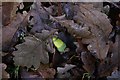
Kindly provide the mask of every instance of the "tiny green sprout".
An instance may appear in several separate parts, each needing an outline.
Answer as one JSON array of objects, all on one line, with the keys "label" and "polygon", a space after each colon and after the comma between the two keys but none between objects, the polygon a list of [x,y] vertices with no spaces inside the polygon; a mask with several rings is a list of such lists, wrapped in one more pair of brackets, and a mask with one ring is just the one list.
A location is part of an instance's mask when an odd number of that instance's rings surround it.
[{"label": "tiny green sprout", "polygon": [[18,74],[20,66],[18,66],[20,65],[16,66],[14,73],[15,73],[15,78],[18,78]]},{"label": "tiny green sprout", "polygon": [[85,77],[89,78],[87,79],[90,80],[91,76],[91,74],[89,73],[84,73],[82,79],[83,80],[84,80]]}]

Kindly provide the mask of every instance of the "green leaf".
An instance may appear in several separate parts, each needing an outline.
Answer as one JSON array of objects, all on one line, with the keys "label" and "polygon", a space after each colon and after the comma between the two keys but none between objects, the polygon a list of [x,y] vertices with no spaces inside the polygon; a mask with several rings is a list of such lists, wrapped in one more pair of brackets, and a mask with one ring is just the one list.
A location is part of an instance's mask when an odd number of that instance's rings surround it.
[{"label": "green leaf", "polygon": [[54,44],[57,48],[59,52],[64,52],[65,48],[66,48],[66,44],[60,39],[56,37],[52,37],[54,38],[52,39]]}]

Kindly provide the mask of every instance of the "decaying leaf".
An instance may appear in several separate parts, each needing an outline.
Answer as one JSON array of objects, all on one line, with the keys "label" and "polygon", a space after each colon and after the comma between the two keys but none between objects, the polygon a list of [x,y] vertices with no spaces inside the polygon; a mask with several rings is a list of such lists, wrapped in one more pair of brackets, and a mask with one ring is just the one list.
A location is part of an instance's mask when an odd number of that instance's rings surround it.
[{"label": "decaying leaf", "polygon": [[75,67],[77,66],[70,64],[65,64],[65,67],[58,67],[57,70],[59,74],[62,74],[66,72]]},{"label": "decaying leaf", "polygon": [[43,69],[39,71],[39,73],[42,77],[43,78],[54,78],[55,73],[56,73],[55,69],[51,68],[46,68],[48,69]]},{"label": "decaying leaf", "polygon": [[33,16],[33,20],[32,24],[33,22],[33,27],[30,32],[32,33],[41,32],[43,31],[41,30],[51,30],[51,28],[46,24],[44,24],[48,21],[45,21],[49,19],[48,13],[46,12],[45,11],[41,6],[40,2],[38,0],[38,3],[36,3],[35,2],[34,7],[31,12],[31,16]]},{"label": "decaying leaf", "polygon": [[14,20],[13,19],[16,15],[16,13],[18,2],[3,2],[2,5],[3,6],[2,9],[2,25],[4,25],[4,26],[10,23],[12,21],[10,20]]},{"label": "decaying leaf", "polygon": [[[120,71],[120,61],[119,56],[120,58],[119,51],[120,53],[119,46],[120,37],[119,32],[119,22],[120,24],[119,17],[120,19],[119,11],[117,11],[119,7],[119,3],[116,3],[108,2],[110,9],[107,15],[100,11],[104,8],[104,3],[64,3],[48,2],[42,3],[38,1],[28,3],[23,1],[23,5],[19,4],[19,5],[15,2],[1,4],[0,9],[3,13],[1,18],[4,19],[0,25],[2,25],[2,29],[0,29],[2,38],[1,42],[2,48],[2,62],[7,65],[0,64],[0,68],[3,68],[2,73],[3,78],[15,77],[18,75],[17,77],[32,79],[39,80],[49,78],[69,78],[82,79],[82,77],[88,78],[89,77],[96,80],[104,76],[106,77],[116,70]],[[12,71],[16,74],[12,74],[8,69],[14,67],[15,67],[15,71]],[[110,38],[112,34],[114,38],[113,43]],[[85,73],[90,74],[86,77],[84,75]],[[111,15],[112,10],[113,10],[113,14]],[[57,37],[60,39],[58,41]],[[115,17],[112,16],[115,15]],[[2,9],[3,6],[3,11]]]},{"label": "decaying leaf", "polygon": [[33,10],[31,14],[32,17],[33,15],[33,20],[32,24],[34,25],[30,32],[33,33],[37,32],[41,32],[44,28],[45,25],[43,24],[39,14],[37,11]]},{"label": "decaying leaf", "polygon": [[30,71],[32,72],[26,71],[28,70],[22,67],[20,69],[20,75],[22,79],[30,79],[41,80],[42,77],[38,74],[37,73],[36,71]]},{"label": "decaying leaf", "polygon": [[[110,31],[111,33],[112,27],[109,21],[110,20],[108,20],[106,15],[92,8],[93,9],[90,9],[81,5],[79,8],[80,10],[77,14],[75,18],[77,21],[78,19],[80,23],[80,21],[85,24],[86,24],[87,27],[89,27],[89,31],[91,32],[91,38],[83,38],[84,43],[85,41],[89,43],[86,44],[90,44],[88,46],[88,50],[93,53],[96,53],[97,58],[102,59],[104,59],[106,56],[108,52],[109,46],[108,44],[107,46],[108,40],[108,38]],[[92,37],[92,41],[91,39]]]},{"label": "decaying leaf", "polygon": [[3,79],[6,80],[9,78],[10,78],[10,76],[5,70],[7,67],[7,65],[3,63],[0,63],[0,68],[2,71],[1,70],[2,74],[1,74]]},{"label": "decaying leaf", "polygon": [[[108,38],[110,31],[111,33],[112,27],[109,21],[110,20],[108,20],[106,15],[98,11],[93,8],[86,7],[81,4],[82,5],[75,7],[78,8],[77,14],[78,15],[74,16],[74,19],[78,24],[75,23],[71,20],[65,20],[59,21],[62,25],[66,27],[68,31],[69,32],[77,37],[83,38],[82,39],[82,40],[84,44],[89,44],[88,46],[88,50],[93,53],[97,53],[95,54],[97,57],[97,58],[101,59],[101,60],[105,58],[108,52],[109,46],[108,44],[107,46],[108,40]],[[81,25],[78,25],[79,23]]]},{"label": "decaying leaf", "polygon": [[111,57],[109,61],[110,62],[100,64],[98,70],[99,76],[107,76],[111,74],[115,69],[116,71],[117,66],[118,68],[120,63],[119,55],[120,57],[119,52],[119,38],[120,40],[119,35],[117,35],[115,43],[111,43],[110,51],[112,54],[111,53]]},{"label": "decaying leaf", "polygon": [[45,43],[38,40],[32,37],[27,37],[26,36],[25,41],[27,41],[22,44],[16,46],[17,49],[18,47],[18,51],[14,51],[13,53],[15,56],[15,58],[14,59],[16,64],[21,65],[27,66],[30,67],[33,65],[35,68],[39,68],[38,67],[40,63],[40,62],[47,63],[49,62],[49,59],[47,51],[45,49]]},{"label": "decaying leaf", "polygon": [[88,30],[90,29],[87,27],[82,27],[82,26],[75,23],[74,22],[73,20],[63,20],[59,22],[63,25],[61,26],[63,26],[67,28],[69,30],[67,31],[71,33],[71,34],[76,36],[77,37],[86,37],[90,36],[90,32]]},{"label": "decaying leaf", "polygon": [[[15,39],[13,39],[13,37],[16,32],[17,31],[18,27],[25,27],[27,21],[26,18],[22,15],[21,14],[17,14],[13,21],[11,21],[11,23],[9,25],[5,26],[2,28],[2,51],[4,51],[4,52],[9,52],[11,47],[13,47],[13,45],[15,45],[16,44],[16,41],[15,40],[17,37],[15,37]],[[20,24],[23,20],[25,18],[25,21],[22,24]],[[13,39],[13,40],[12,39]]]},{"label": "decaying leaf", "polygon": [[43,78],[54,78],[54,76],[56,73],[55,69],[54,68],[50,68],[49,65],[50,64],[42,64],[42,62],[37,70],[42,77]]},{"label": "decaying leaf", "polygon": [[[51,32],[52,32],[53,35],[53,31],[50,32],[48,31],[43,31],[43,33],[37,33],[34,37],[25,37],[25,42],[22,44],[16,46],[16,48],[18,48],[18,51],[15,51],[13,53],[15,55],[15,58],[14,59],[15,59],[15,63],[19,65],[23,65],[28,67],[31,67],[33,65],[35,68],[38,68],[40,64],[40,62],[44,63],[45,64],[49,62],[49,56],[48,56],[48,51],[55,51],[51,49],[53,49],[51,45],[47,45],[47,43],[46,42],[48,41],[48,44],[51,44],[49,43],[49,39],[46,39],[49,38],[50,33],[51,34]],[[48,49],[48,46],[51,46],[51,47],[49,47],[49,49]],[[37,36],[36,38],[35,36]],[[52,52],[51,53],[52,53]]]},{"label": "decaying leaf", "polygon": [[107,80],[110,80],[112,78],[116,79],[114,80],[119,80],[120,76],[120,71],[114,70],[116,71],[112,72],[111,76],[106,77],[109,79]]},{"label": "decaying leaf", "polygon": [[81,54],[81,58],[83,62],[84,65],[83,66],[86,71],[92,74],[94,72],[95,68],[95,61],[96,61],[95,57],[91,55],[91,54],[86,52],[82,52]]},{"label": "decaying leaf", "polygon": [[2,29],[2,35],[5,35],[3,36],[2,37],[2,51],[5,51],[6,52],[7,50],[8,52],[11,46],[11,41],[13,37],[13,36],[15,33],[17,29],[18,28],[5,27]]}]

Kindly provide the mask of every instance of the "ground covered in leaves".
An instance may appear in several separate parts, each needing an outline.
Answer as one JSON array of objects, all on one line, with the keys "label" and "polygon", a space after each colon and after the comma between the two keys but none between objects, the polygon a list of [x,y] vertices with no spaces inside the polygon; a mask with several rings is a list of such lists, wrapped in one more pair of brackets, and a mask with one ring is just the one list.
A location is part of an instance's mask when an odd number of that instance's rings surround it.
[{"label": "ground covered in leaves", "polygon": [[79,3],[71,2],[43,2],[37,1],[35,2],[20,2],[22,3],[14,2],[3,2],[1,7],[2,7],[2,46],[2,63],[0,64],[0,68],[2,68],[2,74],[3,80],[11,79],[22,80],[32,80],[53,79],[58,80],[56,79],[85,80],[108,80],[112,78],[116,79],[116,80],[120,79],[120,58],[119,44],[120,36],[120,2],[114,2],[116,3],[111,2],[91,3],[87,3],[77,2]]}]

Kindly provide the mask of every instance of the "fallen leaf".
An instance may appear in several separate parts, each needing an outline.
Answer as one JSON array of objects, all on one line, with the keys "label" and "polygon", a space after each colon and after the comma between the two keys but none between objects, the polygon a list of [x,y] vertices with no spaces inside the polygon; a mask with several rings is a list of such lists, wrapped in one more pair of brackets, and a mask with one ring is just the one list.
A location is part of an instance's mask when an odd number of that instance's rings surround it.
[{"label": "fallen leaf", "polygon": [[76,37],[86,37],[90,36],[90,32],[88,30],[90,29],[87,27],[82,27],[82,26],[75,23],[74,22],[73,20],[63,20],[59,21],[60,24],[68,29],[69,30],[67,31]]},{"label": "fallen leaf", "polygon": [[74,20],[79,20],[76,22],[80,22],[87,25],[85,26],[88,27],[90,32],[91,32],[91,36],[90,34],[91,37],[86,38],[82,38],[84,42],[86,42],[84,41],[89,42],[85,44],[89,44],[88,46],[88,50],[93,53],[96,53],[97,58],[101,59],[101,60],[105,58],[108,52],[109,47],[110,46],[105,43],[108,43],[108,37],[112,29],[112,27],[109,20],[108,20],[106,15],[92,8],[91,9],[87,7],[84,7],[82,4],[79,8],[80,10],[74,18],[76,19]]},{"label": "fallen leaf", "polygon": [[[77,11],[77,15],[75,16],[74,17],[75,22],[71,20],[66,20],[58,21],[61,25],[67,28],[68,32],[75,36],[75,37],[82,38],[82,40],[84,44],[88,44],[88,47],[87,45],[88,50],[92,53],[96,53],[95,56],[101,60],[103,60],[106,56],[108,52],[109,46],[108,44],[107,46],[108,41],[108,37],[112,29],[112,27],[110,23],[110,22],[105,14],[98,11],[92,8],[86,7],[84,3],[84,5],[81,4],[80,6],[76,6],[75,8],[80,10]],[[75,23],[76,22],[78,23]]]},{"label": "fallen leaf", "polygon": [[95,62],[96,60],[94,56],[91,56],[93,55],[87,52],[82,52],[81,55],[81,59],[84,65],[83,66],[86,71],[92,74],[93,74],[93,73],[95,69]]},{"label": "fallen leaf", "polygon": [[17,49],[18,47],[18,51],[14,51],[13,53],[15,56],[14,61],[15,59],[15,64],[18,65],[23,65],[29,67],[33,66],[32,65],[36,68],[38,68],[40,64],[40,62],[44,63],[48,63],[49,61],[49,57],[47,51],[45,49],[45,42],[43,42],[32,37],[25,37],[25,42],[21,44],[16,46]]},{"label": "fallen leaf", "polygon": [[[36,33],[35,36],[31,37],[27,36],[26,38],[25,36],[25,42],[16,46],[16,47],[18,50],[19,51],[14,51],[13,53],[15,56],[14,61],[15,59],[15,64],[22,65],[29,67],[33,66],[32,65],[37,69],[39,67],[40,63],[41,62],[45,64],[49,63],[49,60],[48,51],[51,51],[52,54],[54,50],[53,51],[53,46],[49,45],[51,44],[50,39],[51,34],[52,34],[57,30],[52,30],[51,32],[44,30],[43,29],[42,33]],[[50,46],[52,47],[47,47]]]},{"label": "fallen leaf", "polygon": [[117,71],[113,71],[110,77],[109,75],[107,78],[109,80],[112,78],[116,78],[114,79],[117,80],[120,78],[120,71],[116,70]]},{"label": "fallen leaf", "polygon": [[57,70],[58,72],[56,73],[62,74],[66,72],[75,67],[77,66],[70,64],[66,64],[65,67],[58,67]]},{"label": "fallen leaf", "polygon": [[10,78],[10,76],[5,70],[7,67],[7,65],[3,63],[0,64],[0,69],[2,73],[3,74],[1,74],[3,79],[6,80],[9,78]]},{"label": "fallen leaf", "polygon": [[22,67],[20,67],[20,75],[22,79],[29,79],[33,80],[31,79],[35,80],[33,79],[38,80],[42,80],[42,77],[35,71],[30,71],[32,72],[26,71],[28,70]]},{"label": "fallen leaf", "polygon": [[101,63],[98,68],[98,72],[99,76],[108,76],[117,68],[119,68],[120,61],[119,56],[120,56],[119,53],[119,44],[118,46],[119,42],[119,38],[120,40],[119,35],[118,36],[117,34],[115,43],[108,43],[111,44],[110,50],[109,50],[112,54],[111,55],[111,59],[110,57],[109,63]]},{"label": "fallen leaf", "polygon": [[16,13],[18,2],[2,2],[2,23],[5,27],[7,25],[12,21],[10,20],[14,20],[13,19],[16,15]]},{"label": "fallen leaf", "polygon": [[42,32],[42,30],[52,30],[50,29],[52,28],[45,23],[49,21],[46,21],[49,19],[49,15],[48,14],[42,7],[40,2],[38,0],[35,4],[34,2],[34,6],[32,10],[31,11],[31,16],[33,16],[33,20],[32,24],[33,22],[33,27],[30,32],[34,34],[35,33],[37,32],[38,33]]},{"label": "fallen leaf", "polygon": [[43,78],[54,78],[54,76],[56,73],[55,69],[54,68],[50,68],[49,65],[50,64],[42,64],[42,62],[37,70],[42,77]]},{"label": "fallen leaf", "polygon": [[27,21],[25,17],[25,20],[22,25],[21,23],[24,17],[22,16],[24,15],[18,14],[17,14],[13,21],[8,25],[7,26],[3,26],[2,29],[2,51],[7,52],[11,51],[10,47],[11,48],[14,47],[16,45],[17,41],[16,42],[17,36],[17,35],[14,34],[17,32],[17,31],[19,27],[21,27],[25,28],[26,23]]}]

